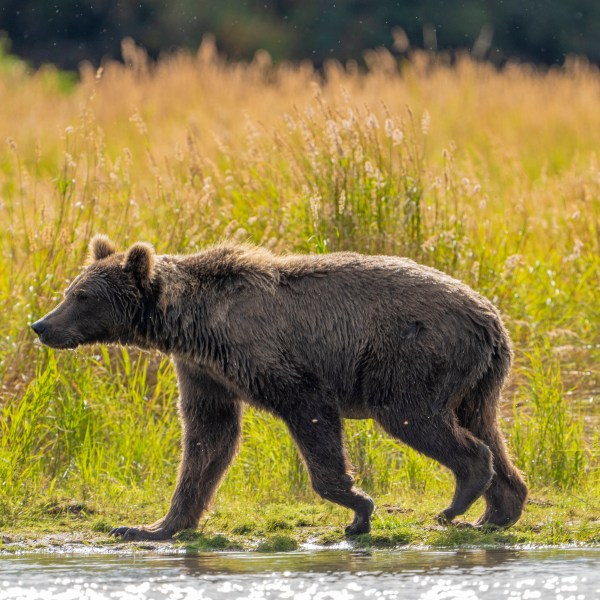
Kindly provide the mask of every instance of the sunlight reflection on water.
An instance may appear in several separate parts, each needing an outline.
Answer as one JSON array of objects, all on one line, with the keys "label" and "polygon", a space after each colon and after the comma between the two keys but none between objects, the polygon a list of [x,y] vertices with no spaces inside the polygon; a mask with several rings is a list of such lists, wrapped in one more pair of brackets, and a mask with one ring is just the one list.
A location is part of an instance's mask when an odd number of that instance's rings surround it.
[{"label": "sunlight reflection on water", "polygon": [[249,553],[221,553],[190,555],[79,555],[38,555],[6,556],[0,557],[0,600],[70,600],[89,599],[150,600],[168,598],[175,600],[253,600],[264,599],[325,600],[351,600],[364,598],[416,600],[537,599],[548,600],[594,600],[600,598],[600,549],[492,550],[479,549],[450,551],[405,550],[382,552],[320,551],[265,555]]}]

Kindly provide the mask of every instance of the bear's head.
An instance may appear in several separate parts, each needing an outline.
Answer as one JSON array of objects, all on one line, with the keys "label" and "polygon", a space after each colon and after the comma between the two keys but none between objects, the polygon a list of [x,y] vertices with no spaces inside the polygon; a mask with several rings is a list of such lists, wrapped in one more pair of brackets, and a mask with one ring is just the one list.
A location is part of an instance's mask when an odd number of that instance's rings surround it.
[{"label": "bear's head", "polygon": [[98,235],[90,242],[90,263],[65,291],[63,301],[44,317],[31,325],[41,342],[53,348],[75,348],[82,344],[103,343],[134,343],[136,323],[140,322],[154,293],[155,284],[155,252],[149,244],[136,243],[126,252],[117,252],[115,246],[106,236]]}]

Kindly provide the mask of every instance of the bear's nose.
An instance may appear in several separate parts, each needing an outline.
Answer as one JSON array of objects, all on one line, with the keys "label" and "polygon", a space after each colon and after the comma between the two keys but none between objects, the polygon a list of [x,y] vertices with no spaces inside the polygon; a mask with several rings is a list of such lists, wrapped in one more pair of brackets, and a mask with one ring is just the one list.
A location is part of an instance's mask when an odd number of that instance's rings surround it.
[{"label": "bear's nose", "polygon": [[41,319],[31,325],[32,330],[38,335],[40,335],[46,330],[46,326]]}]

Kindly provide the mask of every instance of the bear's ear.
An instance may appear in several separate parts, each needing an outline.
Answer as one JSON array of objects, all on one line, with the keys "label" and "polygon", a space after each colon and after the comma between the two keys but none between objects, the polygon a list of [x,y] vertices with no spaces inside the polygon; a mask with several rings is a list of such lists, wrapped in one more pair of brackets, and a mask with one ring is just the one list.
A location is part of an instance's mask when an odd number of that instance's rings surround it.
[{"label": "bear's ear", "polygon": [[151,283],[153,278],[154,272],[155,252],[153,247],[149,244],[141,242],[136,243],[128,250],[125,261],[124,269],[128,272],[132,274],[137,284],[142,287],[148,287]]},{"label": "bear's ear", "polygon": [[91,262],[107,258],[116,252],[116,248],[112,241],[105,235],[97,235],[92,238],[89,247],[89,258]]}]

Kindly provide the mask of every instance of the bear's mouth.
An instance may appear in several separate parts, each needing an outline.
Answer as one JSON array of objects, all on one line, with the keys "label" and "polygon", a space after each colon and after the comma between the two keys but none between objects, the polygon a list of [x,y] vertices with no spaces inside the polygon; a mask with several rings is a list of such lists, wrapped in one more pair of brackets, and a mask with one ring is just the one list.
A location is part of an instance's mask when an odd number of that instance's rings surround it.
[{"label": "bear's mouth", "polygon": [[56,349],[73,349],[77,348],[81,343],[77,340],[70,337],[68,338],[58,339],[44,332],[38,336],[39,341],[44,345],[51,348]]},{"label": "bear's mouth", "polygon": [[80,345],[74,342],[66,342],[64,343],[44,343],[44,345],[54,349],[74,349],[76,348]]}]

